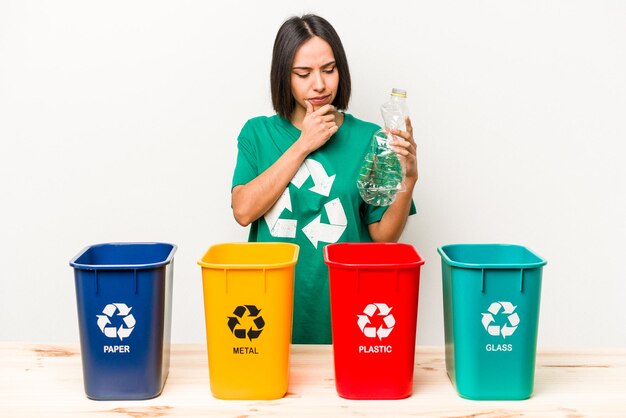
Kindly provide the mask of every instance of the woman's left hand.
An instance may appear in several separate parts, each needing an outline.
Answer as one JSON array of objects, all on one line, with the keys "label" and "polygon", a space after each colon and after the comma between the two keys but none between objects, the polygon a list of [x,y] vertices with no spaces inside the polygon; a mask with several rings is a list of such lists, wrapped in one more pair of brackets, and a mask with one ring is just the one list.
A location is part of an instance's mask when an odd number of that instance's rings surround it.
[{"label": "woman's left hand", "polygon": [[401,163],[405,170],[405,182],[410,183],[406,185],[414,186],[418,179],[417,157],[416,144],[413,137],[413,128],[409,117],[405,117],[406,127],[406,131],[403,131],[395,129],[389,130],[394,137],[394,141],[391,143],[393,151],[398,155]]},{"label": "woman's left hand", "polygon": [[406,223],[412,203],[412,196],[413,190],[418,178],[417,160],[416,151],[416,144],[413,137],[413,130],[410,119],[405,117],[406,131],[401,131],[396,129],[388,130],[393,136],[393,140],[390,144],[392,149],[396,154],[404,170],[405,178],[404,176],[405,193],[398,193],[394,201],[383,215],[379,222],[374,222],[368,225],[368,230],[373,241],[378,242],[397,242],[401,235]]}]

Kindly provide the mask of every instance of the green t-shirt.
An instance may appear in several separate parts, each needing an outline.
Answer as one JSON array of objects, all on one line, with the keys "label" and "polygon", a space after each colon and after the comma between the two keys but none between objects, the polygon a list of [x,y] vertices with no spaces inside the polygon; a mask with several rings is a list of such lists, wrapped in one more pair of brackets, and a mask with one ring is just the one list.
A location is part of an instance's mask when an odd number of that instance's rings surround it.
[{"label": "green t-shirt", "polygon": [[[362,121],[349,114],[345,114],[344,123],[326,144],[309,155],[274,206],[262,217],[252,223],[249,236],[250,242],[291,242],[299,245],[300,249],[296,272],[294,298],[293,343],[329,344],[331,340],[328,271],[323,259],[323,248],[326,244],[338,242],[372,242],[366,225],[379,221],[387,208],[371,206],[363,202],[356,186],[356,180],[365,155],[370,148],[373,135],[380,127],[372,123]],[[246,184],[268,169],[300,136],[301,131],[284,118],[275,115],[271,117],[258,117],[250,120],[244,125],[238,138],[238,156],[233,178],[232,187]]]}]

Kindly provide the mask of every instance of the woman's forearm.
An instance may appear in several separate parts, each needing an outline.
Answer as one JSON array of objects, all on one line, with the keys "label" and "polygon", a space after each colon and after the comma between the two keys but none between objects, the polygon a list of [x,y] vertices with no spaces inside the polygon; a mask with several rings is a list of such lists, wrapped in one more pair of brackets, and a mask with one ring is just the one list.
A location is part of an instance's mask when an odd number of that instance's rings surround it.
[{"label": "woman's forearm", "polygon": [[407,185],[406,190],[397,194],[395,200],[389,207],[379,222],[372,223],[368,227],[370,235],[373,241],[378,242],[397,242],[403,232],[410,210],[412,199],[412,195],[415,183]]},{"label": "woman's forearm", "polygon": [[232,208],[234,217],[239,224],[243,226],[248,225],[262,216],[270,209],[279,198],[289,183],[296,173],[309,152],[297,140],[274,164],[250,182],[244,185],[239,185],[232,189]]}]

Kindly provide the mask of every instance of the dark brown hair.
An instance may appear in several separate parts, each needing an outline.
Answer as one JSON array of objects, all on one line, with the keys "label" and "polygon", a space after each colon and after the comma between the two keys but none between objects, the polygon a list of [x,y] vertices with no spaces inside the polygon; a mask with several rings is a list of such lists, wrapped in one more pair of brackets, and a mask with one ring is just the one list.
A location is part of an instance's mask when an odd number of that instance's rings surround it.
[{"label": "dark brown hair", "polygon": [[277,33],[274,44],[270,76],[272,103],[275,110],[282,117],[290,119],[295,109],[296,104],[291,89],[291,76],[293,61],[298,48],[308,40],[316,36],[327,42],[330,46],[334,56],[339,77],[338,91],[332,104],[339,110],[347,109],[351,93],[351,80],[345,51],[338,35],[330,23],[322,17],[310,14],[306,14],[301,17],[294,16],[284,22]]}]

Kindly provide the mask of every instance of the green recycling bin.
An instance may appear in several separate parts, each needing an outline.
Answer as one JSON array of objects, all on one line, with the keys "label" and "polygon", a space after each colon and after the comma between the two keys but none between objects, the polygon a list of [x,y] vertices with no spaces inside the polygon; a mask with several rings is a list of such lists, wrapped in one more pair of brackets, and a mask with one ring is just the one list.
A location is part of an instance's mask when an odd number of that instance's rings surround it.
[{"label": "green recycling bin", "polygon": [[461,397],[476,400],[518,400],[530,398],[534,384],[535,361],[542,275],[542,267],[548,262],[523,246],[500,244],[452,244],[438,247],[442,262],[446,368],[451,381]]}]

